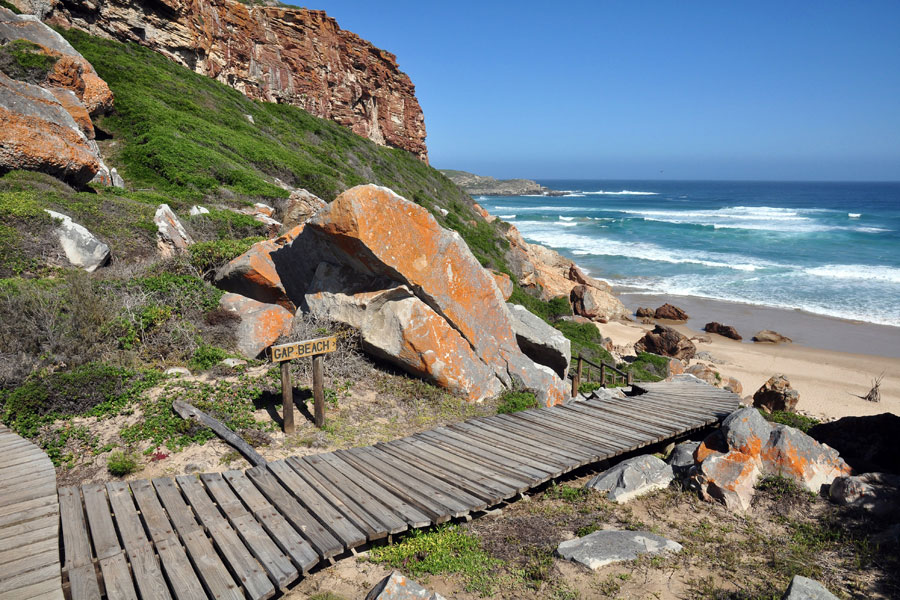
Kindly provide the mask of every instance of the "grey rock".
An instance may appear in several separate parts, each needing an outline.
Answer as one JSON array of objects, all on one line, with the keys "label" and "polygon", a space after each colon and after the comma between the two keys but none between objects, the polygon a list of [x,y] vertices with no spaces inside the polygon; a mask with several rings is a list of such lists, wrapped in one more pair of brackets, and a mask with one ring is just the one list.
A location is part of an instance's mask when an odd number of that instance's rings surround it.
[{"label": "grey rock", "polygon": [[643,554],[655,555],[667,552],[677,553],[683,549],[678,543],[647,531],[632,531],[604,530],[595,532],[583,537],[563,542],[558,545],[557,552],[562,558],[576,562],[595,570],[612,563],[632,560]]},{"label": "grey rock", "polygon": [[695,464],[694,453],[701,443],[697,441],[686,441],[675,446],[668,459],[668,463],[672,468],[676,476],[683,476],[688,474],[690,470]]},{"label": "grey rock", "polygon": [[157,243],[160,253],[164,256],[171,256],[177,253],[181,253],[186,251],[188,247],[194,243],[193,239],[187,232],[178,218],[167,204],[161,204],[156,211],[154,218],[154,222],[157,227]]},{"label": "grey rock", "polygon": [[326,202],[310,192],[304,189],[293,190],[288,198],[283,198],[275,200],[275,218],[281,221],[286,229],[291,229],[309,220],[320,209],[326,206]]},{"label": "grey rock", "polygon": [[799,575],[795,575],[785,593],[782,597],[782,600],[837,600],[836,596],[832,594],[819,582]]},{"label": "grey rock", "polygon": [[66,215],[45,209],[48,214],[61,222],[55,230],[60,244],[70,264],[91,272],[107,264],[110,260],[111,255],[109,247],[94,236],[91,232],[81,225],[74,222]]},{"label": "grey rock", "polygon": [[585,399],[593,399],[608,400],[626,398],[625,394],[621,388],[599,388],[585,395]]},{"label": "grey rock", "polygon": [[398,571],[393,571],[373,588],[365,598],[365,600],[445,600],[445,598],[436,592],[431,592],[416,582],[409,579]]},{"label": "grey rock", "polygon": [[870,472],[855,476],[844,476],[835,478],[831,483],[829,490],[829,497],[838,504],[860,507],[877,515],[884,515],[900,508],[900,475]]},{"label": "grey rock", "polygon": [[724,436],[728,449],[750,448],[756,446],[761,446],[766,443],[772,432],[772,426],[760,415],[758,410],[748,407],[736,411],[729,415],[722,423],[720,430]]},{"label": "grey rock", "polygon": [[771,330],[763,330],[756,333],[752,338],[752,342],[763,343],[771,343],[775,344],[784,343],[791,343],[792,339]]},{"label": "grey rock", "polygon": [[181,367],[171,367],[163,373],[168,376],[187,377],[191,377],[191,372],[187,368]]},{"label": "grey rock", "polygon": [[238,366],[242,366],[247,364],[246,360],[235,358],[226,358],[219,363],[226,367],[233,368]]},{"label": "grey rock", "polygon": [[545,321],[531,312],[523,306],[507,303],[518,344],[523,353],[536,363],[544,365],[550,368],[561,378],[565,378],[571,359],[571,342],[560,331],[551,326]]},{"label": "grey rock", "polygon": [[631,499],[655,490],[666,488],[674,478],[673,468],[657,457],[650,455],[643,455],[623,461],[611,468],[597,475],[586,484],[586,488],[602,492],[606,492],[609,499],[618,503],[624,503]]},{"label": "grey rock", "polygon": [[192,216],[196,216],[206,214],[210,212],[206,207],[195,205],[190,208],[189,215]]}]

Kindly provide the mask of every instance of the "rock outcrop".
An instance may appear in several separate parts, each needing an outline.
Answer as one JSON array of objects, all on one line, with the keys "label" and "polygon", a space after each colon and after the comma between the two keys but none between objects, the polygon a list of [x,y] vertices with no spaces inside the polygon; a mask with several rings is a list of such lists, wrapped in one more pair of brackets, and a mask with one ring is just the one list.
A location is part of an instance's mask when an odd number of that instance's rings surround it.
[{"label": "rock outcrop", "polygon": [[288,198],[283,198],[275,200],[275,214],[268,216],[273,216],[281,222],[285,228],[289,230],[308,221],[315,213],[326,205],[325,201],[305,189],[293,190]]},{"label": "rock outcrop", "polygon": [[673,467],[653,455],[643,455],[622,461],[613,467],[597,475],[586,484],[585,488],[606,493],[607,499],[621,504],[639,496],[668,487],[674,478]]},{"label": "rock outcrop", "polygon": [[673,328],[657,324],[652,331],[646,333],[635,345],[635,352],[646,352],[686,360],[692,358],[696,352],[696,348],[692,342]]},{"label": "rock outcrop", "polygon": [[336,21],[322,11],[283,6],[261,6],[235,0],[140,0],[133,2],[98,0],[77,3],[60,0],[19,0],[20,5],[30,5],[37,15],[51,24],[78,28],[93,35],[139,43],[188,68],[231,86],[253,99],[296,105],[319,117],[328,118],[377,143],[407,150],[427,161],[425,121],[410,78],[400,70],[394,55],[339,27]]},{"label": "rock outcrop", "polygon": [[780,476],[788,478],[812,492],[818,493],[823,485],[830,485],[835,478],[850,474],[851,470],[834,449],[819,443],[800,431],[784,425],[771,425],[753,408],[744,408],[733,413],[724,420],[720,429],[707,437],[695,452],[696,466],[693,471],[692,484],[697,487],[704,499],[721,501],[731,510],[742,511],[749,509],[757,479],[762,476]]},{"label": "rock outcrop", "polygon": [[777,411],[786,411],[793,412],[799,400],[799,392],[791,387],[790,383],[784,375],[775,374],[753,394],[753,407],[761,408],[768,412]]},{"label": "rock outcrop", "polygon": [[854,476],[845,476],[834,479],[829,489],[829,497],[837,504],[855,506],[880,515],[900,510],[900,475],[872,472]]},{"label": "rock outcrop", "polygon": [[740,341],[742,337],[733,326],[724,325],[717,322],[710,322],[704,326],[703,330],[710,333],[714,333],[732,339]]},{"label": "rock outcrop", "polygon": [[157,227],[157,246],[161,255],[166,257],[185,252],[194,241],[176,215],[167,204],[160,204],[155,214],[154,221]]},{"label": "rock outcrop", "polygon": [[0,128],[3,132],[0,142],[0,168],[35,170],[45,172],[77,185],[94,180],[107,185],[121,185],[121,179],[104,164],[94,138],[95,134],[91,118],[111,109],[113,96],[105,82],[98,77],[92,66],[57,33],[30,15],[17,15],[0,6],[0,43],[23,40],[30,44],[28,52],[45,58],[49,71],[28,81],[18,81],[0,72]]},{"label": "rock outcrop", "polygon": [[791,343],[792,339],[782,335],[774,331],[768,330],[763,330],[756,333],[752,338],[752,342],[763,343],[771,343],[775,344],[784,343]]},{"label": "rock outcrop", "polygon": [[105,265],[110,261],[111,255],[109,247],[81,225],[73,222],[71,218],[66,215],[45,209],[49,215],[60,222],[55,230],[61,246],[70,264],[81,268],[88,272],[93,272],[98,268]]},{"label": "rock outcrop", "polygon": [[[242,285],[243,292],[278,303],[285,298],[305,311],[315,311],[351,325],[380,330],[382,342],[369,344],[370,351],[420,376],[445,384],[473,401],[512,385],[534,390],[541,401],[551,405],[567,399],[567,385],[549,368],[534,362],[520,349],[511,317],[492,275],[481,266],[458,234],[442,229],[432,215],[425,209],[381,187],[370,185],[349,189],[286,237],[255,245],[251,251],[228,264],[216,278],[221,287]],[[455,368],[447,363],[454,356],[442,346],[450,343],[464,362],[470,348],[473,362],[464,377],[453,375]],[[390,320],[394,334],[384,333]],[[344,272],[334,277],[335,267]]]},{"label": "rock outcrop", "polygon": [[416,582],[409,579],[397,571],[393,571],[375,586],[366,596],[364,600],[445,600],[444,597],[436,592],[431,592]]},{"label": "rock outcrop", "polygon": [[560,331],[554,328],[522,306],[508,303],[507,306],[512,317],[511,321],[519,347],[525,354],[535,362],[551,368],[560,378],[565,379],[571,360],[571,342]]},{"label": "rock outcrop", "polygon": [[653,555],[670,552],[677,553],[682,550],[682,546],[676,542],[647,531],[600,530],[580,538],[562,542],[558,545],[557,552],[562,558],[574,561],[594,570],[613,563],[633,560],[644,554]]},{"label": "rock outcrop", "polygon": [[690,318],[685,311],[673,305],[667,303],[655,309],[654,318],[659,319],[663,319],[677,321],[686,321]]}]

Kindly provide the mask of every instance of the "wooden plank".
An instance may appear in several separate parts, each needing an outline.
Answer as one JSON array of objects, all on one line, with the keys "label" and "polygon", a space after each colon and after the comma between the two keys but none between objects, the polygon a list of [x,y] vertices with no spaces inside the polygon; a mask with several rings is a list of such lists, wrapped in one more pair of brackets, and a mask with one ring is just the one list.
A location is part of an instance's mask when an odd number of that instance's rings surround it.
[{"label": "wooden plank", "polygon": [[505,418],[506,414],[488,418],[479,418],[471,420],[467,423],[475,427],[481,428],[503,436],[539,450],[545,455],[552,454],[559,458],[562,463],[570,468],[575,463],[587,464],[592,458],[592,453],[583,449],[573,449],[569,447],[561,447],[557,444],[558,440],[541,432],[528,431],[524,433],[515,427],[511,427],[511,423]]},{"label": "wooden plank", "polygon": [[617,442],[629,445],[631,450],[644,445],[647,441],[647,436],[627,424],[623,424],[607,419],[605,413],[600,414],[600,410],[585,406],[580,406],[581,403],[574,403],[559,408],[560,412],[564,413],[566,417],[577,422],[578,419],[595,419],[592,423],[597,430],[607,432]]},{"label": "wooden plank", "polygon": [[453,466],[454,470],[465,469],[470,473],[474,473],[488,481],[497,483],[516,492],[522,492],[530,487],[529,478],[509,474],[505,470],[487,466],[475,457],[468,456],[464,458],[422,438],[412,436],[398,441],[396,443],[406,446],[409,450],[428,457],[431,462],[440,461]]},{"label": "wooden plank", "polygon": [[505,415],[501,425],[505,428],[536,440],[544,440],[548,443],[553,440],[556,447],[568,450],[574,454],[580,454],[588,457],[589,462],[595,462],[607,456],[612,451],[610,447],[597,442],[582,432],[579,425],[574,424],[569,428],[564,427],[555,432],[554,427],[558,428],[555,420],[545,418],[545,422],[533,422],[521,416]]},{"label": "wooden plank", "polygon": [[329,502],[283,461],[275,461],[268,464],[270,471],[281,483],[284,488],[295,498],[348,549],[363,544],[367,538],[366,533],[354,525],[350,517],[352,513],[347,514],[338,507],[334,506]]},{"label": "wooden plank", "polygon": [[30,555],[39,554],[52,550],[58,550],[59,544],[58,536],[47,537],[43,536],[44,539],[40,539],[33,541],[22,541],[15,545],[4,550],[0,551],[0,565],[8,563]]},{"label": "wooden plank", "polygon": [[61,578],[58,573],[55,578],[46,579],[42,581],[28,585],[6,592],[0,593],[0,600],[21,600],[24,598],[30,599],[53,600],[65,600],[62,588]]},{"label": "wooden plank", "polygon": [[[352,465],[344,461],[333,453],[328,453],[304,457],[304,461],[323,472],[325,467],[320,466],[319,461],[331,468],[338,474],[355,483],[369,495],[378,501],[387,509],[413,527],[424,527],[431,523],[431,518],[416,506],[405,501],[402,495],[382,486],[363,472],[357,469]],[[340,478],[335,475],[333,481],[340,482]]]},{"label": "wooden plank", "polygon": [[568,436],[575,440],[582,439],[597,448],[599,452],[609,454],[618,454],[628,450],[632,447],[631,443],[618,439],[607,430],[595,427],[595,423],[587,419],[575,419],[556,413],[550,418],[527,411],[517,414],[518,418],[536,425],[545,427],[547,431],[562,436]]},{"label": "wooden plank", "polygon": [[152,599],[171,600],[171,594],[162,573],[158,560],[150,544],[144,544],[126,548],[134,580],[143,600]]},{"label": "wooden plank", "polygon": [[271,473],[257,466],[246,471],[247,476],[266,498],[310,543],[322,558],[330,558],[342,552],[344,548],[340,540],[331,533],[292,496],[282,487]]},{"label": "wooden plank", "polygon": [[0,517],[0,529],[9,527],[42,518],[50,518],[57,517],[59,510],[57,501],[51,497],[43,497],[13,505],[18,510],[6,514]]},{"label": "wooden plank", "polygon": [[430,441],[441,444],[450,449],[460,452],[473,453],[487,460],[502,464],[507,468],[532,478],[536,481],[543,482],[562,474],[561,467],[544,462],[539,457],[524,455],[499,446],[482,441],[481,436],[462,433],[443,427],[428,431],[422,432],[418,435]]},{"label": "wooden plank", "polygon": [[[229,520],[245,541],[249,539],[255,540],[259,546],[252,546],[256,552],[264,553],[267,557],[263,564],[276,573],[280,571],[289,572],[265,540],[269,540],[277,546],[301,572],[305,573],[319,562],[319,556],[308,542],[300,536],[297,532],[277,510],[269,504],[242,472],[230,471],[225,474],[229,482],[218,473],[202,474],[201,478],[224,512]],[[241,493],[254,515],[247,512],[235,493]],[[295,572],[286,578],[291,581],[297,577]]]},{"label": "wooden plank", "polygon": [[475,446],[472,442],[464,443],[452,437],[445,432],[435,435],[428,435],[433,432],[422,432],[414,435],[409,439],[424,443],[436,448],[440,448],[449,455],[455,456],[458,460],[471,462],[505,475],[511,479],[525,481],[530,488],[550,478],[550,473],[532,467],[523,461],[507,459],[493,451]]},{"label": "wooden plank", "polygon": [[204,597],[204,589],[176,535],[173,527],[148,480],[136,480],[129,483],[133,496],[141,511],[141,515],[153,541],[174,596],[180,600]]},{"label": "wooden plank", "polygon": [[[613,400],[604,402],[601,406],[596,407],[598,411],[611,412],[621,415],[627,415],[633,417],[635,420],[646,424],[657,429],[670,430],[678,425],[673,421],[673,416],[679,416],[683,418],[685,414],[676,412],[672,413],[667,409],[666,411],[649,408],[645,402],[629,402],[622,399],[620,400]],[[592,409],[595,405],[586,403],[585,404],[588,409]],[[689,419],[692,422],[696,419]]]},{"label": "wooden plank", "polygon": [[576,402],[552,412],[538,413],[529,416],[530,418],[551,421],[558,427],[568,427],[574,430],[589,429],[593,435],[600,436],[609,444],[617,448],[618,452],[627,451],[645,443],[646,436],[629,428],[624,428],[610,423],[599,417],[595,418],[594,414],[575,406]]},{"label": "wooden plank", "polygon": [[110,508],[106,495],[104,484],[95,483],[82,485],[82,491],[86,512],[94,547],[95,555],[98,559],[102,559],[114,556],[122,553],[112,519]]},{"label": "wooden plank", "polygon": [[465,509],[451,510],[438,501],[433,497],[434,491],[429,488],[409,479],[404,473],[395,471],[388,465],[382,465],[368,457],[350,451],[338,450],[334,455],[358,472],[364,475],[403,500],[407,505],[411,505],[426,515],[434,524],[440,524],[448,520],[453,516],[461,516],[466,513]]},{"label": "wooden plank", "polygon": [[106,596],[108,600],[137,600],[137,596],[132,579],[124,553],[120,550],[118,554],[108,556],[99,560],[100,569],[103,575],[103,580]]},{"label": "wooden plank", "polygon": [[53,494],[37,498],[17,504],[13,504],[0,507],[0,520],[12,514],[24,511],[39,510],[46,506],[55,507],[58,512],[58,497],[54,490]]},{"label": "wooden plank", "polygon": [[42,453],[35,453],[21,456],[22,459],[28,459],[11,465],[0,468],[0,480],[6,480],[7,478],[14,477],[21,473],[30,473],[44,468],[47,461],[46,456]]},{"label": "wooden plank", "polygon": [[481,510],[487,506],[487,502],[447,483],[402,460],[396,458],[379,449],[368,447],[363,448],[357,448],[351,451],[363,456],[370,460],[370,464],[376,465],[380,468],[390,467],[391,471],[397,476],[404,478],[413,485],[424,490],[431,490],[430,495],[441,504],[454,512],[454,516],[463,516],[473,510]]},{"label": "wooden plank", "polygon": [[0,547],[4,547],[7,541],[14,543],[18,538],[24,534],[49,527],[57,527],[59,522],[59,517],[51,514],[40,518],[25,522],[20,523],[0,530]]},{"label": "wooden plank", "polygon": [[49,539],[56,540],[58,545],[59,532],[58,525],[59,520],[57,515],[57,517],[44,520],[45,526],[41,528],[28,530],[22,533],[0,540],[0,551],[14,550],[23,544],[29,544]]},{"label": "wooden plank", "polygon": [[15,485],[15,490],[4,489],[4,495],[0,500],[0,506],[7,506],[55,494],[55,476],[51,478],[44,478],[32,487]]},{"label": "wooden plank", "polygon": [[337,508],[349,518],[358,529],[364,532],[368,541],[384,538],[388,533],[388,529],[377,519],[361,506],[359,502],[337,487],[313,469],[292,457],[285,460],[286,464],[311,487],[315,489],[333,506]]},{"label": "wooden plank", "polygon": [[6,594],[11,598],[21,600],[21,590],[36,584],[42,584],[48,581],[59,581],[61,589],[60,570],[58,558],[48,563],[40,564],[41,560],[36,562],[33,569],[23,570],[18,570],[15,574],[5,575],[0,572],[0,594]]},{"label": "wooden plank", "polygon": [[269,580],[266,573],[240,539],[238,535],[216,508],[198,479],[189,477],[179,477],[179,484],[188,501],[212,539],[220,553],[250,598],[255,599],[271,597],[275,592],[275,588]]},{"label": "wooden plank", "polygon": [[458,488],[484,501],[489,505],[496,505],[502,500],[514,496],[517,492],[516,488],[490,481],[473,473],[471,468],[467,470],[462,469],[457,465],[429,454],[413,449],[399,440],[385,444],[376,444],[376,448],[391,455],[409,465],[435,477],[452,487]]},{"label": "wooden plank", "polygon": [[[319,562],[319,555],[315,548],[305,539],[300,534],[276,508],[270,504],[245,474],[238,471],[227,471],[224,475],[231,487],[253,512],[256,518],[282,550],[286,553],[300,570],[305,573]],[[205,483],[210,483],[204,478]]]},{"label": "wooden plank", "polygon": [[100,600],[100,590],[93,564],[92,552],[87,530],[80,491],[77,487],[66,487],[59,490],[60,513],[65,561],[71,586],[71,593],[73,600]]},{"label": "wooden plank", "polygon": [[243,597],[238,585],[234,580],[207,536],[194,517],[192,511],[171,479],[167,478],[157,478],[152,480],[152,486],[165,509],[187,551],[188,556],[205,589],[215,598],[237,600]]},{"label": "wooden plank", "polygon": [[669,437],[686,428],[694,427],[696,420],[684,417],[668,417],[672,422],[665,428],[646,424],[635,418],[633,414],[641,412],[641,408],[633,407],[629,413],[621,414],[615,410],[614,406],[599,408],[588,406],[570,407],[573,412],[577,411],[587,415],[593,415],[607,423],[625,429],[629,429],[635,432],[646,441],[657,441]]},{"label": "wooden plank", "polygon": [[492,443],[496,446],[505,448],[517,453],[537,456],[543,461],[558,465],[562,472],[567,472],[578,466],[585,464],[590,461],[586,458],[577,460],[557,454],[553,449],[515,433],[498,429],[490,425],[471,422],[465,422],[447,426],[453,430],[474,435],[481,434],[488,443]]},{"label": "wooden plank", "polygon": [[108,482],[106,485],[109,501],[114,514],[116,523],[126,549],[130,552],[145,545],[149,545],[143,526],[136,511],[130,490],[125,482]]},{"label": "wooden plank", "polygon": [[[25,577],[27,574],[47,567],[51,567],[57,571],[60,571],[59,555],[58,549],[54,548],[40,553],[29,556],[25,556],[0,565],[0,591],[7,591],[11,589],[15,589],[20,586],[3,587],[5,582],[21,577]],[[28,580],[28,584],[37,582],[39,579]]]}]

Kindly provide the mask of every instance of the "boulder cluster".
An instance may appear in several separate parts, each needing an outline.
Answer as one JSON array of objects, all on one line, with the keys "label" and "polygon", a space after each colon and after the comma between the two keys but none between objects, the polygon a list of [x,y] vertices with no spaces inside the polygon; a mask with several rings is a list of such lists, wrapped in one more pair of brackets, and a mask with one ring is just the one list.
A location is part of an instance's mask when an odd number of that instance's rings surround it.
[{"label": "boulder cluster", "polygon": [[[560,333],[544,323],[510,310],[494,275],[482,267],[459,235],[442,228],[427,210],[382,187],[367,185],[349,189],[331,203],[321,207],[310,220],[277,239],[261,242],[223,268],[216,277],[217,285],[243,298],[244,307],[266,305],[282,310],[287,317],[294,309],[359,329],[364,349],[369,353],[474,401],[514,386],[534,390],[542,402],[553,405],[566,399],[566,386],[562,379],[568,366],[569,345]],[[271,344],[281,333],[271,308],[264,323],[246,328],[258,335],[246,347],[248,357]],[[232,303],[229,307],[245,321],[258,320],[255,314]]]}]

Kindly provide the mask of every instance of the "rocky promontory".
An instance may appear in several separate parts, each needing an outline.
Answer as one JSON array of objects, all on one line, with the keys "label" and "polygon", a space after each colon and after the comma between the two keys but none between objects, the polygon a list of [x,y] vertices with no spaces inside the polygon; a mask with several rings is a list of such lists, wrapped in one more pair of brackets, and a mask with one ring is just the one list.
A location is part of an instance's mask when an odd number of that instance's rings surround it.
[{"label": "rocky promontory", "polygon": [[439,171],[451,180],[451,181],[471,195],[513,196],[526,195],[559,195],[560,193],[542,186],[533,180],[523,179],[517,179],[499,180],[489,176],[482,176],[458,170],[443,169]]}]

